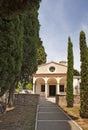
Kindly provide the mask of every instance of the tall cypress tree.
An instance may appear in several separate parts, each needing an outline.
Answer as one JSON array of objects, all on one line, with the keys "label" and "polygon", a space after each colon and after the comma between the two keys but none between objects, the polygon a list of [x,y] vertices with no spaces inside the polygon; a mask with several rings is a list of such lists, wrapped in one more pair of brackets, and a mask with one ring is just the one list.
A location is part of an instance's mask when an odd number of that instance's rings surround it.
[{"label": "tall cypress tree", "polygon": [[73,47],[70,37],[68,37],[68,62],[67,75],[67,89],[66,93],[67,105],[69,107],[73,107],[73,97],[74,99],[73,94],[73,72],[74,74],[73,69]]},{"label": "tall cypress tree", "polygon": [[43,45],[41,39],[40,40],[37,46],[37,59],[38,65],[40,65],[46,63],[46,59],[47,55],[46,53]]},{"label": "tall cypress tree", "polygon": [[[39,38],[39,27],[39,23],[35,21],[38,21],[38,13],[37,13],[39,6],[39,4],[41,0],[31,0],[33,1],[27,0],[21,0],[23,1],[17,0],[3,0],[1,1],[0,2],[0,96],[2,96],[8,89],[9,91],[9,105],[13,105],[13,96],[15,87],[18,81],[20,76],[21,70],[22,65],[26,63],[28,62],[26,61],[29,60],[28,64],[26,64],[25,69],[27,69],[28,74],[32,74],[37,68],[37,63],[36,56],[37,52],[36,45],[38,41],[37,39]],[[27,11],[28,17],[25,17],[30,19],[25,19],[25,21],[23,19],[24,15],[22,14],[26,14]],[[26,54],[22,52],[26,49],[23,49],[23,47],[27,49],[28,47],[27,56]],[[33,13],[34,13],[33,17],[29,17],[31,16],[30,14]],[[27,22],[26,27],[22,26]],[[27,44],[23,46],[23,42]],[[25,55],[25,59],[27,59],[27,60],[24,60],[24,55]],[[28,44],[29,42],[30,44],[30,45]],[[25,23],[23,24],[24,21]],[[24,37],[24,41],[23,39]]]},{"label": "tall cypress tree", "polygon": [[32,9],[32,12],[30,12],[26,11],[24,15],[24,39],[23,52],[23,56],[22,71],[21,80],[23,83],[23,84],[24,89],[27,82],[28,84],[29,80],[29,76],[33,76],[32,75],[37,69],[37,64],[38,66],[37,59],[37,45],[39,42],[39,26],[40,28],[38,17],[38,10],[39,6],[37,5],[34,6],[36,7]]},{"label": "tall cypress tree", "polygon": [[80,99],[81,103],[81,107],[80,112],[81,117],[87,117],[88,119],[88,50],[86,42],[86,38],[85,33],[86,32],[82,31],[80,33],[80,40],[79,38],[80,42],[80,54],[81,68],[81,84],[80,88],[81,86],[80,91],[80,95],[81,101]]},{"label": "tall cypress tree", "polygon": [[19,13],[23,13],[26,9],[26,11],[31,10],[36,6],[34,5],[39,6],[39,2],[42,0],[0,0],[0,16],[7,16],[8,15],[9,16],[15,13],[18,14]]},{"label": "tall cypress tree", "polygon": [[1,62],[0,67],[0,85],[1,83],[0,88],[1,88],[0,95],[1,96],[6,92],[4,91],[9,90],[10,95],[9,100],[10,102],[11,93],[13,93],[14,88],[14,84],[17,80],[19,76],[20,70],[21,72],[22,58],[22,52],[23,44],[22,40],[23,36],[23,30],[21,25],[21,21],[19,15],[16,15],[14,16],[1,18],[0,21],[0,35],[1,33],[0,38],[0,64]]},{"label": "tall cypress tree", "polygon": [[[14,90],[20,78],[20,74],[22,65],[23,53],[23,29],[24,31],[22,24],[22,19],[19,15],[15,15],[12,21],[13,25],[14,23],[13,34],[14,39],[13,44],[14,42],[13,47],[14,47],[11,53],[11,57],[12,57],[14,62],[13,63],[14,68],[12,69],[10,74],[9,75],[10,77],[14,77],[12,78],[14,79],[8,78],[12,80],[12,84],[10,80],[9,96],[8,102],[10,106],[13,105],[13,98]],[[10,64],[9,62],[9,66],[10,68]]]}]

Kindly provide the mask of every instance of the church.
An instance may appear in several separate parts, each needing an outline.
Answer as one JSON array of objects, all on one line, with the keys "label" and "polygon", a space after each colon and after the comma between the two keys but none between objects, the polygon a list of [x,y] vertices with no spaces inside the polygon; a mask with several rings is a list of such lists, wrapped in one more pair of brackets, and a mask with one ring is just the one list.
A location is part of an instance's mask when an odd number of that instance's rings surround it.
[{"label": "church", "polygon": [[[67,62],[65,61],[60,61],[59,63],[52,61],[47,63],[46,63],[38,66],[38,68],[36,72],[36,73],[33,74],[33,93],[36,94],[40,94],[40,96],[44,96],[46,98],[50,97],[54,97],[58,94],[64,94],[62,95],[66,94],[66,90],[67,78]],[[76,95],[80,93],[80,76],[73,76],[73,89],[74,95]]]}]

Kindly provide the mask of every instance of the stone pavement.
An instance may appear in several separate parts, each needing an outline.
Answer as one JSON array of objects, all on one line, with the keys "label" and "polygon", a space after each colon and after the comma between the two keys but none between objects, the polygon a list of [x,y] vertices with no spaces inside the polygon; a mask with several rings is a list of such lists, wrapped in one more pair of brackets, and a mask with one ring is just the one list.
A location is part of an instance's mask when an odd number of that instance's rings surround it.
[{"label": "stone pavement", "polygon": [[56,105],[54,103],[50,102],[43,98],[40,98],[40,99],[37,111],[36,122],[35,130],[83,130],[72,120],[71,119],[71,118],[65,113]]}]

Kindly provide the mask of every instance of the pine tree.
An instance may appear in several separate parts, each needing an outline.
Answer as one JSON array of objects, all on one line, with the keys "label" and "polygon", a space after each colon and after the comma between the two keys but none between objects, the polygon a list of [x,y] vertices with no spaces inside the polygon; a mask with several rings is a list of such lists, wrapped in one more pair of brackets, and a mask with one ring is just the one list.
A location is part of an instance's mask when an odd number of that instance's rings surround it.
[{"label": "pine tree", "polygon": [[81,117],[87,117],[88,119],[88,50],[86,42],[86,38],[85,33],[86,32],[82,31],[80,33],[80,40],[79,38],[80,42],[80,54],[81,68],[81,84],[80,88],[81,86],[80,91],[80,96],[81,100],[79,101],[81,101],[81,105],[80,112]]},{"label": "pine tree", "polygon": [[73,69],[73,48],[71,47],[73,47],[70,37],[68,39],[68,62],[67,75],[67,89],[66,93],[67,105],[69,107],[73,107],[73,97],[74,99],[73,94],[73,72],[74,74]]}]

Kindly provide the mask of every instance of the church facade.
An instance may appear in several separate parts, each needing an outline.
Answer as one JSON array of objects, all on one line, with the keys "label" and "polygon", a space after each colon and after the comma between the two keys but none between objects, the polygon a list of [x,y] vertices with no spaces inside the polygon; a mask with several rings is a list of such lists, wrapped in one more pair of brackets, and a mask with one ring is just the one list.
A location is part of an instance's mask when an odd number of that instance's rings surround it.
[{"label": "church facade", "polygon": [[[66,90],[67,78],[67,63],[64,61],[58,62],[60,63],[54,62],[53,61],[45,64],[39,65],[37,70],[35,74],[33,74],[33,93],[38,94],[40,94],[40,96],[43,96],[47,98],[49,97],[53,97],[57,94],[66,94]],[[73,86],[74,94],[79,94],[80,92],[80,77],[78,76],[74,76],[73,81]]]}]

